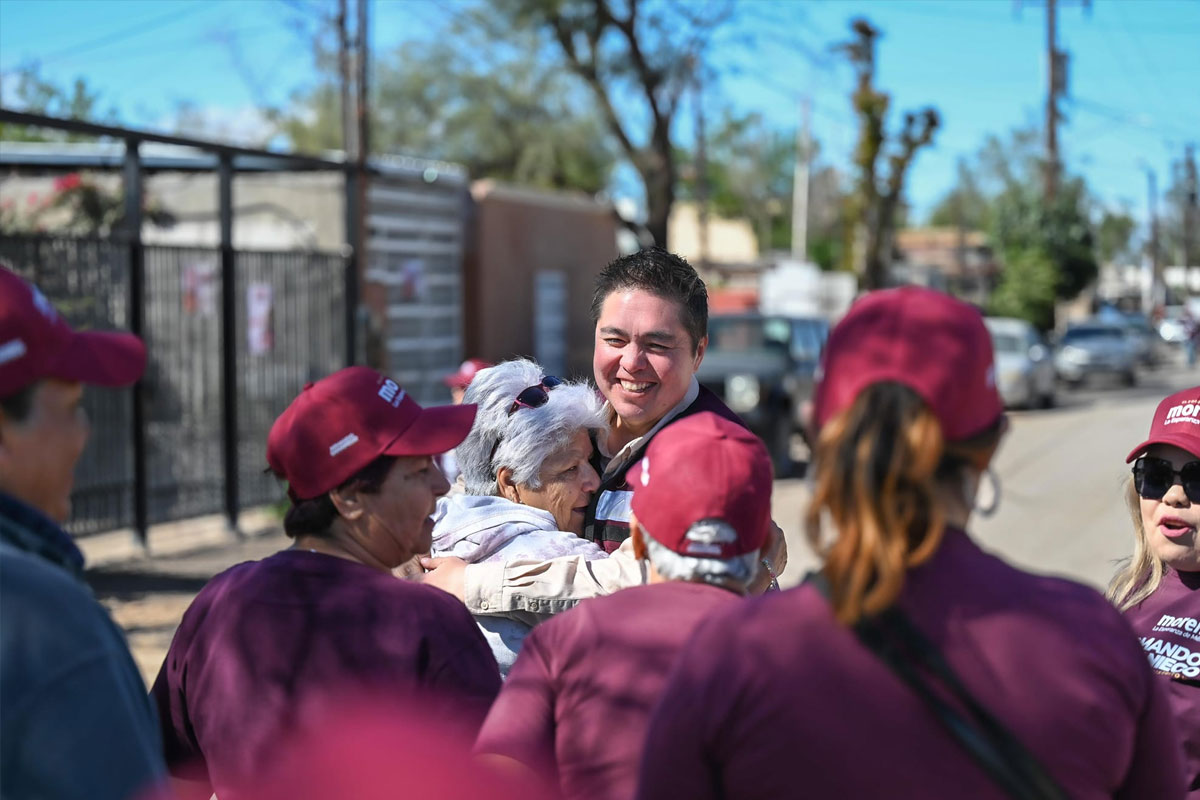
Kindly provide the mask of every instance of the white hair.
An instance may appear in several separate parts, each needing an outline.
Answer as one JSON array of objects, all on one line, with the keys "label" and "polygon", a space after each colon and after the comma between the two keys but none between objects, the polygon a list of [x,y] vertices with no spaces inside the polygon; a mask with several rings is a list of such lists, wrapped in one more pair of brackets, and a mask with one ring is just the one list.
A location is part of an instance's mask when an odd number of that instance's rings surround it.
[{"label": "white hair", "polygon": [[487,496],[500,494],[496,475],[504,466],[512,470],[514,483],[536,489],[542,487],[538,476],[546,459],[569,442],[578,431],[599,432],[607,429],[597,391],[585,382],[564,383],[549,391],[546,404],[536,408],[521,407],[508,414],[516,397],[526,388],[539,385],[546,372],[533,360],[514,359],[480,371],[474,377],[463,398],[463,402],[478,405],[477,415],[471,432],[455,451],[468,494]]},{"label": "white hair", "polygon": [[[668,548],[654,539],[639,522],[649,561],[663,579],[713,584],[743,594],[747,593],[749,586],[758,574],[761,557],[759,550],[726,559],[684,556]],[[693,523],[686,536],[699,542],[710,544],[737,540],[737,533],[726,521],[715,519],[706,519]]]}]

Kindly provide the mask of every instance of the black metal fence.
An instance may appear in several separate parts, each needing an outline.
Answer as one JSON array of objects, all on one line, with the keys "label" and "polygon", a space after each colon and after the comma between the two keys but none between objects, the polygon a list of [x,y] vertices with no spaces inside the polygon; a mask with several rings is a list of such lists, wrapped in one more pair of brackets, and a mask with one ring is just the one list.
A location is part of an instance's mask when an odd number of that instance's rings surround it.
[{"label": "black metal fence", "polygon": [[[282,486],[264,470],[266,436],[272,422],[306,383],[346,365],[346,258],[335,253],[234,251],[234,325],[226,325],[220,249],[141,245],[144,255],[141,322],[150,360],[139,390],[143,395],[147,521],[153,523],[224,511],[231,486],[240,508],[275,502],[283,496]],[[130,244],[112,240],[35,236],[0,237],[0,259],[36,283],[73,325],[86,328],[131,328]],[[90,388],[84,402],[92,421],[92,437],[76,472],[71,531],[79,535],[136,525],[133,391]],[[235,414],[225,407],[224,334],[234,330]],[[226,471],[223,446],[228,420],[236,420],[236,471]]]}]

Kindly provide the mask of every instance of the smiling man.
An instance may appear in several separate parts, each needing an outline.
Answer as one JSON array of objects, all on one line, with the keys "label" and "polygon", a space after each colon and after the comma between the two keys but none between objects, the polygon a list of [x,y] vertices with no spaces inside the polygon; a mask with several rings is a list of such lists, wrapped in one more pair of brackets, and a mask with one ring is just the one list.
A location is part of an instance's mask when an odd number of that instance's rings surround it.
[{"label": "smiling man", "polygon": [[[474,614],[553,613],[573,607],[579,600],[647,582],[644,563],[633,557],[629,526],[632,492],[624,477],[630,466],[640,460],[654,436],[669,423],[706,410],[741,425],[740,419],[694,377],[707,348],[707,291],[701,278],[683,258],[656,247],[614,259],[599,274],[590,313],[595,326],[594,379],[606,399],[605,410],[610,426],[607,434],[595,437],[592,464],[602,479],[585,516],[584,535],[612,554],[606,559],[561,558],[548,561],[512,561],[501,564],[467,564],[455,558],[423,559],[425,581],[460,597]],[[751,592],[763,591],[787,563],[782,533],[773,525],[765,567]]]},{"label": "smiling man", "polygon": [[740,419],[695,378],[707,346],[707,291],[701,278],[683,258],[653,247],[613,261],[599,275],[591,310],[596,335],[593,364],[594,377],[607,402],[610,434],[597,440],[593,463],[603,480],[586,517],[585,536],[612,551],[628,538],[631,490],[624,480],[626,468],[639,459],[655,434],[670,422],[706,410],[741,425]]}]

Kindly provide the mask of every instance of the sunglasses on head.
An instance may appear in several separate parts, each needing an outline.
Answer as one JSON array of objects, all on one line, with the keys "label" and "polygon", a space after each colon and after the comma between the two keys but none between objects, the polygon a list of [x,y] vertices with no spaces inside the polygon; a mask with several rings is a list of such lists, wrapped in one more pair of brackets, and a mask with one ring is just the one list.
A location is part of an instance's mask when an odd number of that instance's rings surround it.
[{"label": "sunglasses on head", "polygon": [[562,380],[554,376],[543,376],[538,385],[527,387],[519,393],[508,410],[509,417],[520,408],[537,408],[545,405],[549,398],[548,392],[562,384]]},{"label": "sunglasses on head", "polygon": [[1175,483],[1177,478],[1189,500],[1194,503],[1200,503],[1200,461],[1192,461],[1185,464],[1177,471],[1168,460],[1149,456],[1141,456],[1135,461],[1132,469],[1135,489],[1142,498],[1160,500]]},{"label": "sunglasses on head", "polygon": [[[509,408],[507,414],[510,416],[521,408],[538,408],[546,404],[549,398],[548,392],[562,384],[562,380],[554,376],[543,376],[538,385],[528,387],[520,392]],[[490,452],[489,463],[493,463],[499,446],[503,439],[502,437],[497,439]]]}]

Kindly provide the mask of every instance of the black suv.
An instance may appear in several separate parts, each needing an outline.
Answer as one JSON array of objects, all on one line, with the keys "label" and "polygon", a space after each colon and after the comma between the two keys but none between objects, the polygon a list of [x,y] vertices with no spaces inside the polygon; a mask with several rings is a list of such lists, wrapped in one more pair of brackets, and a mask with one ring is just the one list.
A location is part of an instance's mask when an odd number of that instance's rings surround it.
[{"label": "black suv", "polygon": [[699,381],[716,394],[765,442],[771,454],[777,478],[788,475],[792,468],[791,445],[793,433],[800,433],[808,444],[801,413],[806,413],[812,398],[815,372],[829,332],[829,323],[826,319],[744,313],[710,316],[708,348],[697,375]]}]

